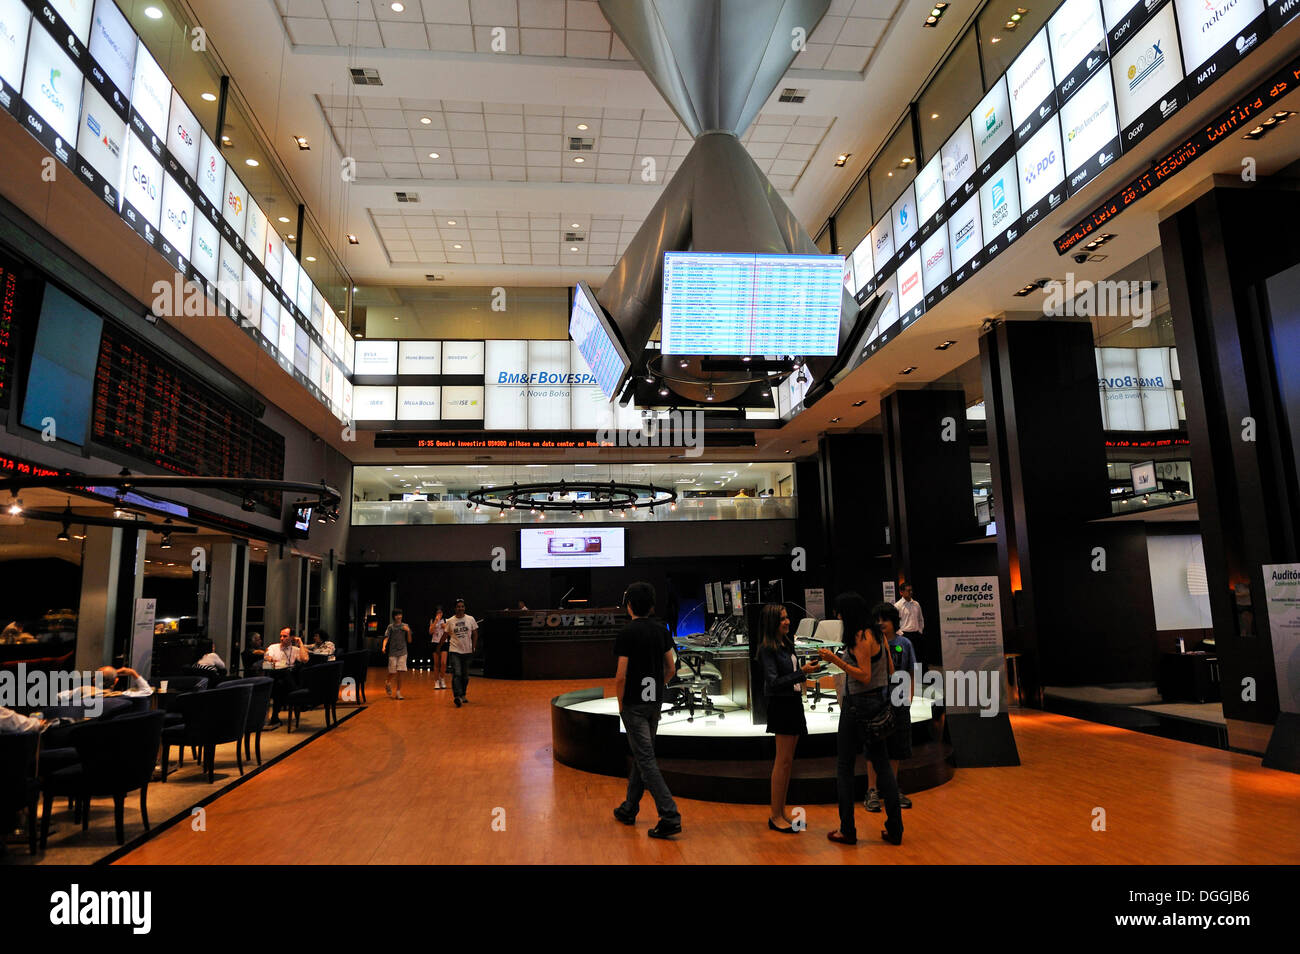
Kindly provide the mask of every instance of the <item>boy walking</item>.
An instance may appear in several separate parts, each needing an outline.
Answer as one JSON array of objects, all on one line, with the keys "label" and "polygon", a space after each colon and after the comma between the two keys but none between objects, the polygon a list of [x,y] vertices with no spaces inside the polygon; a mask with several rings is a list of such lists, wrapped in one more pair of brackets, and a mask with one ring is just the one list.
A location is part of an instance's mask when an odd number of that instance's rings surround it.
[{"label": "boy walking", "polygon": [[402,691],[402,673],[407,671],[408,648],[411,640],[411,630],[403,621],[403,613],[401,609],[394,609],[392,613],[392,622],[385,631],[382,648],[387,655],[389,677],[385,681],[385,690],[389,696],[394,696],[392,684],[395,677],[396,687],[396,699],[400,700],[404,698]]}]

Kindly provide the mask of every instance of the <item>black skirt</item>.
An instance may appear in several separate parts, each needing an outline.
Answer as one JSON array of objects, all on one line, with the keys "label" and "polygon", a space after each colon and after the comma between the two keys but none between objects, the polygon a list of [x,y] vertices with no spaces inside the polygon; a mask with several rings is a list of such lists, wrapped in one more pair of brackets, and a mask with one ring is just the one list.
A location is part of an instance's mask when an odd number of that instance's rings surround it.
[{"label": "black skirt", "polygon": [[788,695],[772,696],[767,697],[767,732],[780,735],[807,735],[807,728],[803,706],[802,695],[792,693]]}]

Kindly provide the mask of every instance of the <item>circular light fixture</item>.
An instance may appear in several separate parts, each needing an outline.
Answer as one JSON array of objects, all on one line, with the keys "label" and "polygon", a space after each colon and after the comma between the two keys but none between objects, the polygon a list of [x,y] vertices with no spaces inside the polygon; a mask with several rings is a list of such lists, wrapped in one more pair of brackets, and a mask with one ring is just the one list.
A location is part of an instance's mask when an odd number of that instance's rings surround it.
[{"label": "circular light fixture", "polygon": [[457,220],[448,220],[447,223],[450,226],[454,226],[457,224]]},{"label": "circular light fixture", "polygon": [[453,245],[453,248],[458,250],[463,248],[461,247],[464,247],[460,244],[458,243]]},{"label": "circular light fixture", "polygon": [[577,246],[571,246],[569,250],[572,252],[578,252],[579,250]]},{"label": "circular light fixture", "polygon": [[260,165],[259,161],[253,158],[247,158],[245,161],[246,165],[250,167],[257,167]]},{"label": "circular light fixture", "polygon": [[440,154],[436,152],[432,152],[428,154],[428,157],[435,160],[440,158]]},{"label": "circular light fixture", "polygon": [[390,6],[391,10],[396,13],[400,13],[404,12],[405,8],[404,4],[400,2],[393,2]]},{"label": "circular light fixture", "polygon": [[217,100],[217,96],[210,92],[205,92],[201,94],[201,98],[205,101],[210,102],[214,102]]},{"label": "circular light fixture", "polygon": [[586,123],[580,123],[575,127],[581,131],[585,131],[589,129],[589,125]]},{"label": "circular light fixture", "polygon": [[580,164],[585,162],[585,157],[577,156],[573,158],[573,162]]},{"label": "circular light fixture", "polygon": [[580,223],[574,222],[576,223],[572,223],[571,227],[574,229],[580,229],[581,227]]},{"label": "circular light fixture", "polygon": [[313,262],[313,263],[317,261],[317,258],[314,256],[307,256],[306,259],[307,262]]},{"label": "circular light fixture", "polygon": [[429,125],[432,123],[432,119],[428,116],[420,117],[420,123],[425,125]]},{"label": "circular light fixture", "polygon": [[153,6],[149,6],[144,9],[145,16],[154,20],[160,20],[163,16],[163,12],[157,7]]},{"label": "circular light fixture", "polygon": [[283,224],[288,224],[290,220],[284,216],[278,217],[278,221]]}]

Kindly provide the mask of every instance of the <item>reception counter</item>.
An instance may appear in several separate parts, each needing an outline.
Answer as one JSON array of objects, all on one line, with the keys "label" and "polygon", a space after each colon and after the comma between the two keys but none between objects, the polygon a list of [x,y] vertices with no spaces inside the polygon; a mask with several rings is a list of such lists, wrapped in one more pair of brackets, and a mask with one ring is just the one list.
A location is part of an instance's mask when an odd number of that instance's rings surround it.
[{"label": "reception counter", "polygon": [[485,677],[509,679],[611,679],[616,669],[614,650],[615,637],[628,618],[619,608],[531,610],[490,613],[478,621]]}]

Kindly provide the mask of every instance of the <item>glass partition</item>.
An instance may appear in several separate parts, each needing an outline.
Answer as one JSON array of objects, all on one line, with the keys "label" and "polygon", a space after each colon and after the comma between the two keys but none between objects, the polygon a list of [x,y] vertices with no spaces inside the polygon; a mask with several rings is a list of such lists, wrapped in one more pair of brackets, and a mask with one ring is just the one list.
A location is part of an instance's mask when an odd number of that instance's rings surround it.
[{"label": "glass partition", "polygon": [[877,218],[884,215],[915,177],[917,166],[913,123],[909,112],[870,167],[869,176],[872,208],[877,209]]},{"label": "glass partition", "polygon": [[1047,21],[1058,4],[1048,3],[1027,8],[1023,5],[1026,0],[989,0],[978,16],[977,27],[981,45],[980,56],[984,65],[984,75],[990,84],[1005,72],[1019,53],[1023,50]]},{"label": "glass partition", "polygon": [[922,152],[921,162],[927,162],[938,153],[953,131],[965,120],[983,95],[977,38],[974,29],[967,31],[918,100],[917,112]]}]

